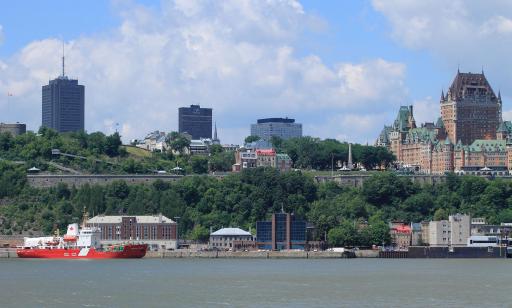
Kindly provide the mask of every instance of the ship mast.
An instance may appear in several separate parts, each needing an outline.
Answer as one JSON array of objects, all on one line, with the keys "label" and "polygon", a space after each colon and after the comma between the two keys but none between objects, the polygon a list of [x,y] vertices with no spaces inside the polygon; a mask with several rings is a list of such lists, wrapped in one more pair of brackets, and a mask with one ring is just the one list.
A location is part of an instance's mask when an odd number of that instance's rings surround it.
[{"label": "ship mast", "polygon": [[89,217],[88,216],[88,211],[87,211],[85,206],[84,205],[83,211],[83,215],[82,228],[85,228]]}]

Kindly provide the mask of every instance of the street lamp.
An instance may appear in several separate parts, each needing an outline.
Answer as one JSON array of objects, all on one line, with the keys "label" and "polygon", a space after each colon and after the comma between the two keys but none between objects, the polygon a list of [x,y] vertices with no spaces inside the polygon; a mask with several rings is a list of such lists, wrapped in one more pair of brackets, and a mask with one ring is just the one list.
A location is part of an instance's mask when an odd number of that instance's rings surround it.
[{"label": "street lamp", "polygon": [[175,216],[174,218],[176,225],[176,249],[179,249],[179,239],[178,226],[178,222],[181,217],[179,216]]}]

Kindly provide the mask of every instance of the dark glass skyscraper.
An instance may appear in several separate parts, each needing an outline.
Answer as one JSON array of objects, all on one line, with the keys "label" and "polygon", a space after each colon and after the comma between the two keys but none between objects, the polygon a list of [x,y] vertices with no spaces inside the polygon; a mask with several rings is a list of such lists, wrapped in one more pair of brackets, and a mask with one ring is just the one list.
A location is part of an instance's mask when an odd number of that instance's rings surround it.
[{"label": "dark glass skyscraper", "polygon": [[64,56],[63,58],[63,68],[62,75],[55,79],[49,81],[49,84],[42,87],[42,126],[48,127],[60,132],[79,131],[84,129],[84,94],[85,90],[83,85],[78,85],[78,80],[70,79],[64,74]]},{"label": "dark glass skyscraper", "polygon": [[179,108],[179,133],[187,133],[191,135],[193,139],[208,138],[212,138],[212,108],[202,108],[198,105],[192,105],[189,107],[183,107]]}]

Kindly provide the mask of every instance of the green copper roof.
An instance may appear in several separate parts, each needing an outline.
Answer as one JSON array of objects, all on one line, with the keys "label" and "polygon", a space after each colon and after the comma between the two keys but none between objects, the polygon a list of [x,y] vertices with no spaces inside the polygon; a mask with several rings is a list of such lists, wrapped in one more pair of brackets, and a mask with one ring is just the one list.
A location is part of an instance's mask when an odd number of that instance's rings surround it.
[{"label": "green copper roof", "polygon": [[474,152],[489,151],[505,151],[506,149],[506,141],[504,140],[486,140],[476,139],[469,147],[469,151]]},{"label": "green copper roof", "polygon": [[499,126],[497,132],[506,132],[508,131],[506,126],[504,122],[502,121]]},{"label": "green copper roof", "polygon": [[407,136],[408,139],[412,141],[427,142],[429,141],[434,142],[436,139],[436,134],[435,130],[426,128],[427,127],[421,127],[417,128],[414,128],[410,130]]},{"label": "green copper roof", "polygon": [[406,131],[408,122],[409,114],[410,116],[410,111],[408,106],[401,106],[398,113],[397,117],[394,123],[394,129],[397,130],[402,131]]},{"label": "green copper roof", "polygon": [[279,154],[276,154],[276,158],[279,160],[291,160],[291,159],[288,154],[281,153],[277,153]]},{"label": "green copper roof", "polygon": [[443,122],[441,117],[440,116],[437,120],[436,125],[436,127],[440,128],[444,127],[444,122]]}]

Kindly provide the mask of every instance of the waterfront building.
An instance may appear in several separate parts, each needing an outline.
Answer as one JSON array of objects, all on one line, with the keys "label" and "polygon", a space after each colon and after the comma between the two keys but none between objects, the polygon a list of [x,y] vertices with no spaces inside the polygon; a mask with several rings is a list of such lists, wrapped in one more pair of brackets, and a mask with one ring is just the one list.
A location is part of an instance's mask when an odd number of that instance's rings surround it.
[{"label": "waterfront building", "polygon": [[273,213],[271,221],[258,221],[256,225],[257,230],[256,241],[256,245],[258,249],[273,250],[285,250],[294,249],[305,250],[307,243],[307,223],[303,220],[297,219],[294,214],[286,213]]},{"label": "waterfront building", "polygon": [[485,218],[471,218],[471,230],[470,235],[492,236],[496,236],[510,238],[512,234],[512,223],[502,223],[498,225],[496,224],[487,224]]},{"label": "waterfront building", "polygon": [[155,250],[176,249],[177,241],[177,223],[170,219],[160,214],[151,216],[109,216],[99,215],[92,218],[87,221],[86,226],[92,226],[99,227],[101,231],[101,239],[104,244],[116,244],[128,241],[134,241],[148,244],[151,250]]},{"label": "waterfront building", "polygon": [[410,227],[411,231],[411,240],[410,244],[413,246],[416,246],[423,245],[422,232],[422,224],[420,223],[411,223]]},{"label": "waterfront building", "polygon": [[239,241],[249,242],[253,241],[253,237],[251,233],[247,231],[243,230],[239,228],[223,228],[210,234],[209,245],[209,249],[226,250],[234,250],[234,241],[241,242]]},{"label": "waterfront building", "polygon": [[411,226],[407,224],[400,222],[391,222],[390,225],[391,244],[394,250],[401,251],[407,250],[411,244],[412,234]]},{"label": "waterfront building", "polygon": [[429,224],[429,246],[465,246],[470,235],[471,229],[471,220],[469,215],[455,214],[457,215],[450,215],[448,220],[432,221]]},{"label": "waterfront building", "polygon": [[65,75],[64,66],[64,57],[62,57],[62,75],[55,79],[49,81],[49,84],[42,87],[42,126],[56,130],[58,132],[63,132],[84,131],[85,87],[78,84],[78,80],[74,79],[70,79]]},{"label": "waterfront building", "polygon": [[183,107],[179,108],[179,133],[187,133],[191,135],[191,139],[198,140],[202,138],[212,138],[212,108],[201,108],[200,105],[190,105],[190,107]]},{"label": "waterfront building", "polygon": [[270,141],[272,137],[278,137],[284,140],[292,138],[302,137],[302,124],[298,123],[295,123],[295,119],[283,118],[267,118],[263,119],[258,119],[256,124],[251,124],[251,135],[260,137],[263,140]]},{"label": "waterfront building", "polygon": [[26,133],[26,124],[22,124],[18,122],[17,123],[11,124],[4,123],[0,123],[0,133],[10,133],[13,137]]}]

